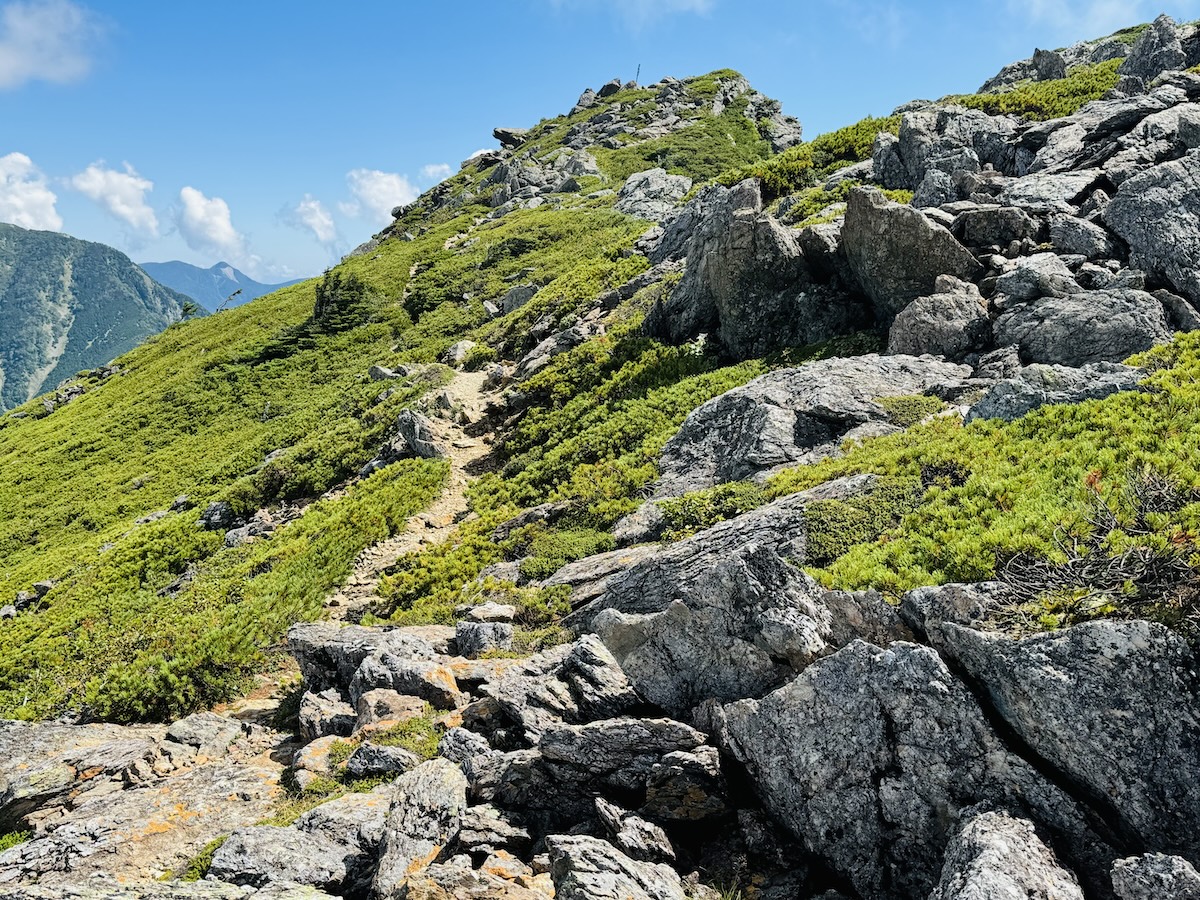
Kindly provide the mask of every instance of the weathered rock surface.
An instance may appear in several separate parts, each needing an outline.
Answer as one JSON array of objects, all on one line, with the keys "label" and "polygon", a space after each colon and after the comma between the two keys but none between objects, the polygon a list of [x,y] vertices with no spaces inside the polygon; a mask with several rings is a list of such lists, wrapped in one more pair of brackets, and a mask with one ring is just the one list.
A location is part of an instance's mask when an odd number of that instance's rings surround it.
[{"label": "weathered rock surface", "polygon": [[1016,804],[1042,826],[1063,837],[1096,872],[1106,856],[1073,802],[1005,748],[989,727],[983,713],[965,686],[954,678],[933,650],[901,642],[885,650],[857,641],[809,667],[791,683],[760,700],[745,700],[723,707],[721,730],[729,751],[746,765],[765,804],[805,845],[846,877],[862,895],[881,897],[928,896],[940,878],[944,852],[967,810],[980,803]]},{"label": "weathered rock surface", "polygon": [[934,293],[938,276],[948,275],[967,281],[975,281],[982,273],[982,267],[948,230],[936,224],[919,210],[890,201],[878,190],[864,188],[851,191],[842,238],[849,266],[862,289],[872,300],[878,321],[889,324],[912,300]]},{"label": "weathered rock surface", "polygon": [[1075,900],[1083,900],[1083,894],[1073,874],[1062,868],[1052,850],[1040,840],[1031,822],[1000,812],[987,812],[970,819],[948,848],[940,882],[928,900]]},{"label": "weathered rock surface", "polygon": [[915,299],[896,316],[889,333],[888,353],[917,356],[930,354],[961,361],[966,355],[986,349],[992,343],[992,326],[987,314],[986,303],[975,285],[949,276],[939,276],[935,282],[933,295]]},{"label": "weathered rock surface", "polygon": [[373,896],[385,900],[405,896],[405,882],[409,876],[437,861],[459,830],[460,818],[466,807],[467,781],[458,766],[440,758],[421,765],[396,781],[384,831],[378,867],[373,886]]},{"label": "weathered rock surface", "polygon": [[970,368],[940,360],[899,355],[881,356],[873,355],[817,361],[799,368],[777,370],[701,405],[689,415],[676,435],[665,445],[659,464],[661,476],[655,487],[655,497],[679,496],[693,490],[767,474],[779,468],[810,462],[836,454],[842,441],[868,425],[888,430],[888,412],[875,401],[883,397],[955,391],[970,375]]},{"label": "weathered rock surface", "polygon": [[1104,211],[1105,222],[1130,248],[1131,263],[1164,279],[1195,305],[1200,303],[1200,187],[1200,151],[1193,150],[1181,159],[1164,163],[1141,173],[1125,182]]},{"label": "weathered rock surface", "polygon": [[1186,644],[1163,626],[1141,621],[1095,621],[1056,633],[1015,640],[951,624],[940,625],[931,634],[934,643],[966,670],[988,695],[1000,715],[1038,755],[1084,788],[1124,835],[1160,850],[1200,859],[1200,722],[1195,660]]},{"label": "weathered rock surface", "polygon": [[734,188],[705,196],[702,217],[696,222],[686,248],[688,264],[684,277],[668,297],[653,308],[645,327],[652,334],[678,344],[704,333],[715,338],[726,355],[738,359],[755,357],[783,346],[810,344],[863,328],[871,319],[862,304],[838,290],[819,284],[810,271],[795,233],[764,212],[757,182],[743,182]]},{"label": "weathered rock surface", "polygon": [[655,222],[661,221],[682,199],[692,187],[692,180],[686,176],[670,175],[663,169],[658,168],[632,174],[621,187],[615,209],[625,214]]},{"label": "weathered rock surface", "polygon": [[318,832],[301,832],[295,829],[269,826],[257,826],[234,831],[213,856],[209,872],[216,879],[234,884],[262,887],[270,883],[298,883],[339,892],[347,877],[346,850],[341,844]]},{"label": "weathered rock surface", "polygon": [[665,865],[636,862],[618,851],[608,843],[592,837],[563,835],[550,837],[547,841],[557,900],[684,900],[685,894],[681,880],[674,870]]},{"label": "weathered rock surface", "polygon": [[1016,419],[1043,405],[1062,403],[1077,403],[1092,399],[1100,399],[1120,391],[1136,390],[1144,375],[1142,370],[1114,363],[1097,363],[1078,368],[1037,364],[1021,368],[1015,377],[997,382],[970,409],[966,418],[968,422],[978,418]]},{"label": "weathered rock surface", "polygon": [[1113,865],[1112,876],[1113,888],[1119,900],[1200,900],[1200,875],[1187,860],[1162,854],[1148,854],[1144,856],[1119,860]]},{"label": "weathered rock surface", "polygon": [[1024,361],[1077,367],[1100,362],[1116,362],[1169,340],[1171,333],[1162,304],[1157,298],[1143,291],[1123,289],[1100,290],[1057,296],[1008,306],[994,324],[995,340],[1002,345],[1017,345]]}]

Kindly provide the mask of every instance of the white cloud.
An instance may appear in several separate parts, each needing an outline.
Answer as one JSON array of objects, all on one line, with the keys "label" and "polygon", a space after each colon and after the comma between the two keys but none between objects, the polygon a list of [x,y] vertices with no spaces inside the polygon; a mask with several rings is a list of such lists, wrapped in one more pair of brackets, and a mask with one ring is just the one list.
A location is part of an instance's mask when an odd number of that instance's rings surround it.
[{"label": "white cloud", "polygon": [[442,180],[450,176],[454,170],[449,164],[443,163],[438,164],[429,164],[424,166],[421,171],[423,177],[432,180]]},{"label": "white cloud", "polygon": [[0,158],[0,221],[30,229],[59,231],[62,226],[62,220],[56,209],[57,196],[48,186],[45,178],[29,157],[21,153],[14,152]]},{"label": "white cloud", "polygon": [[339,209],[345,214],[352,217],[367,216],[381,225],[386,224],[392,220],[391,212],[394,207],[408,204],[417,198],[419,192],[406,176],[398,174],[360,168],[347,173],[347,181],[354,199],[348,203],[339,203]]},{"label": "white cloud", "polygon": [[554,6],[561,9],[600,8],[610,10],[621,17],[630,27],[639,28],[658,20],[674,14],[708,14],[716,4],[716,0],[550,0]]},{"label": "white cloud", "polygon": [[103,207],[112,215],[140,234],[155,237],[159,234],[159,224],[155,212],[146,201],[146,194],[153,190],[153,182],[139,175],[129,163],[124,163],[124,171],[106,168],[101,161],[90,165],[82,172],[69,179],[72,187]]},{"label": "white cloud", "polygon": [[[1046,26],[1074,37],[1098,37],[1121,28],[1149,21],[1163,11],[1162,0],[1072,0],[1008,0],[1009,11],[1029,19],[1030,23]],[[1174,3],[1172,13],[1177,18],[1195,13],[1200,4],[1191,0]],[[1081,23],[1086,25],[1081,35]]]},{"label": "white cloud", "polygon": [[179,197],[181,206],[175,210],[175,221],[181,235],[189,247],[198,252],[210,253],[226,257],[233,261],[247,262],[245,255],[245,237],[233,227],[229,205],[219,197],[208,198],[200,191],[188,185],[181,189]]},{"label": "white cloud", "polygon": [[24,0],[24,2],[9,2],[0,8],[0,89],[13,89],[35,80],[62,83],[76,81],[87,75],[92,65],[91,53],[102,30],[95,16],[89,11],[69,0]]},{"label": "white cloud", "polygon": [[328,247],[334,247],[339,239],[337,228],[330,212],[321,201],[306,193],[303,199],[293,208],[285,210],[282,216],[284,222],[290,226],[310,231],[319,243]]}]

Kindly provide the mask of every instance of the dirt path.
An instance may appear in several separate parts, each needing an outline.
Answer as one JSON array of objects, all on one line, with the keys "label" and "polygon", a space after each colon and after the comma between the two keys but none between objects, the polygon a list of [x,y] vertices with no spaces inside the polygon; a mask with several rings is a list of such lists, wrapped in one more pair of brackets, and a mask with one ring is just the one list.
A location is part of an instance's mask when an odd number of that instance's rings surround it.
[{"label": "dirt path", "polygon": [[[488,444],[480,437],[470,437],[459,423],[448,418],[433,418],[439,437],[448,448],[451,471],[444,492],[425,510],[409,519],[405,530],[362,551],[355,561],[352,574],[341,588],[326,600],[332,619],[356,621],[375,599],[382,574],[405,554],[437,545],[448,538],[456,525],[468,512],[466,492],[474,477],[469,470],[489,452]],[[443,390],[454,410],[461,410],[470,423],[482,418],[484,402],[483,384],[485,376],[483,372],[459,372]]]}]

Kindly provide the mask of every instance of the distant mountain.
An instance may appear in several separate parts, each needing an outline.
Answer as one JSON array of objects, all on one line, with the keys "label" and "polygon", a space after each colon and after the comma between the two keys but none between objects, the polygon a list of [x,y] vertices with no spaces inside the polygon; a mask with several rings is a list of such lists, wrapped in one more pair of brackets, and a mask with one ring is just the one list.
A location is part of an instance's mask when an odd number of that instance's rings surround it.
[{"label": "distant mountain", "polygon": [[209,311],[217,311],[232,294],[241,291],[225,308],[234,307],[303,279],[277,284],[264,284],[256,281],[226,262],[219,262],[210,268],[205,269],[180,261],[172,261],[161,263],[141,263],[142,269],[159,282],[190,297]]},{"label": "distant mountain", "polygon": [[19,405],[81,370],[96,367],[128,351],[181,318],[187,297],[156,282],[123,254],[113,248],[52,232],[32,231],[0,223],[0,410]]}]

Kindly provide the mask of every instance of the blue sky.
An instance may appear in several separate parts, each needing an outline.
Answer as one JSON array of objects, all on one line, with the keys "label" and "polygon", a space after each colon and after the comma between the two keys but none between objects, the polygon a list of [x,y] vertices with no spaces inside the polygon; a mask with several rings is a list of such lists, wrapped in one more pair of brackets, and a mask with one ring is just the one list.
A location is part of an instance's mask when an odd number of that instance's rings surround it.
[{"label": "blue sky", "polygon": [[489,132],[494,125],[526,126],[569,109],[583,88],[640,72],[642,83],[733,67],[803,121],[808,138],[912,99],[972,90],[1006,63],[1030,55],[1035,46],[1056,47],[1167,13],[1182,21],[1200,16],[1200,0],[995,0],[990,4],[869,0],[461,0],[436,3],[364,0],[343,3],[261,0],[166,3],[156,0],[0,0],[0,221],[55,230],[114,245],[141,262],[181,259],[206,267],[223,258],[266,282],[314,274],[387,223],[389,209],[435,183],[477,149],[494,145]]}]

